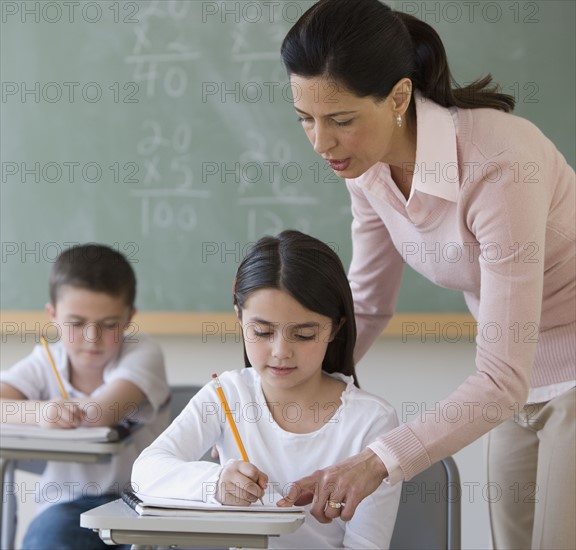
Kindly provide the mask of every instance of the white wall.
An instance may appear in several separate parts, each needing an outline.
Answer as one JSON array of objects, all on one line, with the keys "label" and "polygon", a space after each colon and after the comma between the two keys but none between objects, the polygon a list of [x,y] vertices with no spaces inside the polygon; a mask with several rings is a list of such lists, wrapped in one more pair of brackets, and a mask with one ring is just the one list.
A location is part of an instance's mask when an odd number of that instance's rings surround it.
[{"label": "white wall", "polygon": [[[400,420],[415,408],[420,411],[426,406],[431,410],[435,401],[444,397],[470,373],[474,371],[475,346],[468,342],[435,342],[432,336],[425,342],[415,341],[403,342],[398,338],[383,338],[376,342],[357,368],[359,379],[363,388],[383,396],[397,409]],[[214,336],[205,342],[199,337],[164,336],[156,338],[164,350],[170,384],[203,384],[210,380],[211,373],[241,367],[243,363],[241,344],[235,341],[234,334],[227,337]],[[460,472],[462,487],[462,548],[472,550],[489,549],[487,504],[482,493],[485,483],[484,453],[482,441],[476,441],[455,456]],[[0,364],[2,369],[7,368],[30,351],[34,342],[30,336],[22,343],[20,336],[3,337],[0,353]],[[34,503],[26,502],[20,506],[20,518],[17,541],[20,542],[26,525],[33,513]],[[16,483],[31,483],[35,479],[28,474],[18,474]]]}]

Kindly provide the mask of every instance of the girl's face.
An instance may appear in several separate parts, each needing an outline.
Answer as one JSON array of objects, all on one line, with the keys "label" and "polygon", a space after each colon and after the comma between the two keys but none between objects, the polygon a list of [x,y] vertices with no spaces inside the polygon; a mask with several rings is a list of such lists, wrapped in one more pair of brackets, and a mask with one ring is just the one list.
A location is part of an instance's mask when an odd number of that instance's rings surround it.
[{"label": "girl's face", "polygon": [[391,96],[381,101],[376,101],[370,97],[359,97],[344,89],[335,82],[321,77],[309,78],[292,75],[290,78],[294,100],[294,106],[304,130],[315,151],[323,157],[340,178],[357,178],[378,162],[392,163],[395,157],[394,146],[398,133],[394,100]]},{"label": "girl's face", "polygon": [[241,322],[247,355],[251,364],[261,376],[263,390],[266,396],[267,390],[305,390],[307,385],[314,387],[322,378],[321,367],[329,343],[333,337],[333,324],[329,318],[309,310],[304,307],[286,292],[275,289],[261,289],[250,294],[241,312]]}]

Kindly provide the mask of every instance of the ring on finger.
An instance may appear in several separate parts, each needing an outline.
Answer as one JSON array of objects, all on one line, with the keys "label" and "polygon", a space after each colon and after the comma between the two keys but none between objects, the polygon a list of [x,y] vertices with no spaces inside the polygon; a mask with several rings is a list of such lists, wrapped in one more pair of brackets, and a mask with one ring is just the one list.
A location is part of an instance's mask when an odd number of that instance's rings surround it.
[{"label": "ring on finger", "polygon": [[332,500],[328,500],[326,505],[334,509],[339,509],[345,507],[345,503],[343,502],[336,501]]}]

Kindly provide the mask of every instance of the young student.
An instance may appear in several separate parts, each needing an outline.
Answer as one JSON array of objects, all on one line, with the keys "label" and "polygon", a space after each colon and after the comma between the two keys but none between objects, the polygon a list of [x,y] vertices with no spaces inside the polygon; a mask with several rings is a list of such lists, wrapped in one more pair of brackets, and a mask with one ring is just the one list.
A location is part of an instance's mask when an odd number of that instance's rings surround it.
[{"label": "young student", "polygon": [[[231,505],[249,505],[262,497],[267,505],[279,500],[292,481],[307,473],[356,453],[382,433],[399,425],[395,412],[385,400],[357,388],[353,357],[356,333],[351,293],[344,268],[334,251],[316,239],[295,231],[284,231],[276,237],[264,237],[253,246],[239,266],[233,290],[234,307],[242,328],[246,368],[222,373],[219,378],[251,462],[242,462],[234,437],[223,413],[214,383],[208,384],[195,395],[177,419],[135,462],[132,477],[133,487],[145,495],[194,499]],[[321,524],[310,516],[294,534],[270,538],[269,548],[312,549],[379,549],[388,548],[399,504],[400,488],[384,484],[360,505],[352,521]],[[213,445],[218,449],[221,465],[200,459]],[[335,486],[326,506],[345,506]]]},{"label": "young student", "polygon": [[[72,247],[61,254],[53,265],[49,282],[50,302],[46,307],[54,329],[58,330],[61,339],[48,345],[68,398],[65,402],[43,345],[37,345],[31,354],[0,375],[0,398],[2,405],[2,422],[40,424],[48,429],[114,425],[124,419],[143,424],[133,435],[123,451],[108,462],[100,464],[48,463],[37,490],[36,500],[40,506],[26,533],[23,544],[24,549],[108,549],[95,532],[79,527],[79,517],[81,513],[116,498],[130,479],[131,466],[136,457],[168,424],[168,407],[162,407],[169,397],[162,352],[150,339],[134,331],[129,337],[125,332],[135,312],[136,279],[132,268],[123,255],[106,246],[91,244]],[[18,405],[22,414],[14,414],[14,404]]]}]

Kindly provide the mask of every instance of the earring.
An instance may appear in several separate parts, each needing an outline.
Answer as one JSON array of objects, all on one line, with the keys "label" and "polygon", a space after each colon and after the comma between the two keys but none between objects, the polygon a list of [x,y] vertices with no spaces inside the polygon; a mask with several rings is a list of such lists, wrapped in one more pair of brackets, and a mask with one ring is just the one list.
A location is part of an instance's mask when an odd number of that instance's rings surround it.
[{"label": "earring", "polygon": [[396,116],[396,120],[397,126],[401,128],[402,126],[402,118],[400,114],[397,114]]}]

